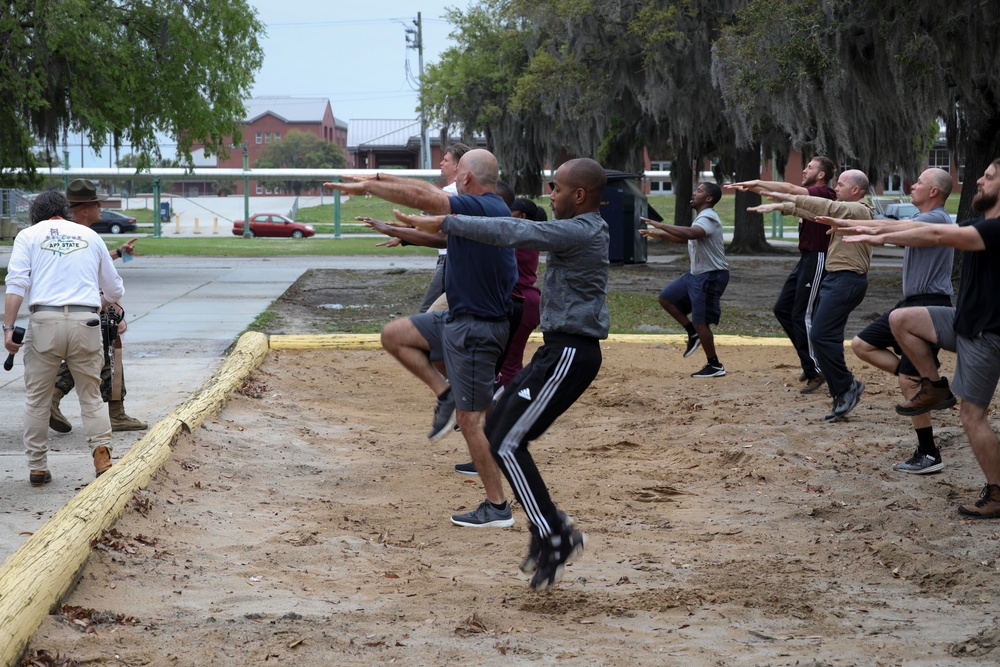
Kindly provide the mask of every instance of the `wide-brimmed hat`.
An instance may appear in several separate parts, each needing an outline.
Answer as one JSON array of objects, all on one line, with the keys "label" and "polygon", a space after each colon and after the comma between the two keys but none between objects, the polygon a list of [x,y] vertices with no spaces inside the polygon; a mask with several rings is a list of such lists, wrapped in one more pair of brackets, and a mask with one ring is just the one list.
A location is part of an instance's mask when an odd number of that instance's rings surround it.
[{"label": "wide-brimmed hat", "polygon": [[76,204],[103,201],[107,200],[107,195],[99,195],[95,184],[91,181],[87,179],[76,179],[69,183],[66,193],[66,199],[72,204]]}]

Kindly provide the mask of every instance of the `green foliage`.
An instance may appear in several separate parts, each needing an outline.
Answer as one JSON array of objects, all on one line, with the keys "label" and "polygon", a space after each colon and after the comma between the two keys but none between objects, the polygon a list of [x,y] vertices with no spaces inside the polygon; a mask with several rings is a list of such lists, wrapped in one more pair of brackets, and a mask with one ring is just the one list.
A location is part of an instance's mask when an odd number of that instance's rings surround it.
[{"label": "green foliage", "polygon": [[[337,144],[325,141],[316,135],[298,130],[292,130],[280,140],[268,144],[261,152],[253,167],[258,169],[291,168],[321,168],[336,169],[346,167],[346,157],[341,147]],[[321,186],[321,181],[276,180],[264,180],[265,185],[279,185],[299,196],[303,189],[309,189]]]},{"label": "green foliage", "polygon": [[[140,175],[142,171],[151,168],[176,168],[181,166],[179,160],[152,156],[148,154],[135,154],[129,153],[118,159],[118,167],[131,168],[136,169],[136,175],[122,183],[122,189],[129,196],[134,196],[138,193],[148,193],[153,191],[153,177]],[[161,188],[166,189],[167,179],[161,179]]]},{"label": "green foliage", "polygon": [[4,182],[33,182],[39,163],[32,149],[37,139],[53,154],[67,131],[82,132],[98,147],[111,133],[114,150],[126,142],[142,153],[158,155],[157,131],[177,134],[179,152],[186,155],[194,141],[205,143],[209,151],[224,152],[229,135],[238,137],[245,111],[244,102],[264,56],[257,39],[264,29],[246,0],[49,0],[42,2],[11,0],[0,14],[0,114],[0,166],[26,168],[27,177],[3,176]]}]

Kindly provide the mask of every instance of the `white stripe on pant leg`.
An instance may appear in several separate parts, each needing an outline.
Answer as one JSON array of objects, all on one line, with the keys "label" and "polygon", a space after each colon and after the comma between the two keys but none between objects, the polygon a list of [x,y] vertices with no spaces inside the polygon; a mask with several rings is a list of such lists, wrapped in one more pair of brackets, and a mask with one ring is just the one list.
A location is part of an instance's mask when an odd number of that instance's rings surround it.
[{"label": "white stripe on pant leg", "polygon": [[818,297],[825,265],[825,253],[817,253],[817,262],[815,267],[810,289],[804,320],[807,337],[807,348],[809,356],[812,361],[814,366],[814,370],[819,371],[818,364],[811,339],[812,319],[815,304]]},{"label": "white stripe on pant leg", "polygon": [[514,453],[519,443],[544,412],[562,382],[568,374],[575,356],[576,348],[564,348],[553,373],[543,385],[537,398],[518,419],[504,438],[498,451],[506,466],[511,482],[515,486],[524,508],[532,523],[538,527],[543,536],[551,535],[551,528],[540,511],[522,470],[517,461]]}]

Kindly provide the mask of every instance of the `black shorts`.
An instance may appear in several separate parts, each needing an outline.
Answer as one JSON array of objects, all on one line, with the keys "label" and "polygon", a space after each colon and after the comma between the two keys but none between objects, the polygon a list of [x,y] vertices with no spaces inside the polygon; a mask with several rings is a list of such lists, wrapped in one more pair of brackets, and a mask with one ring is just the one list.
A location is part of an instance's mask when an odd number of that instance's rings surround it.
[{"label": "black shorts", "polygon": [[[900,358],[900,362],[896,375],[902,375],[918,377],[920,373],[903,353],[892,333],[889,323],[889,316],[892,311],[887,311],[858,333],[857,337],[875,348],[884,349],[892,349]],[[893,310],[906,307],[927,306],[951,306],[951,296],[930,294],[932,295],[917,295],[909,297],[897,303]],[[936,367],[940,366],[937,354],[940,348],[936,346],[931,346]]]}]

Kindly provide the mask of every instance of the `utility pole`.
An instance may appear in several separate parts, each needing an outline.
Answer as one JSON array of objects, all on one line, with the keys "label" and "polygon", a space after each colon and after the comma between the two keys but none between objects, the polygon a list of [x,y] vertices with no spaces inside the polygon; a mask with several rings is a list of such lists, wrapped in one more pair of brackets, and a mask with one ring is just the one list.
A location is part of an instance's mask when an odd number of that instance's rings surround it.
[{"label": "utility pole", "polygon": [[249,208],[249,170],[248,147],[248,142],[244,141],[242,146],[243,152],[243,175],[244,197],[244,222],[242,238],[251,238],[251,234]]},{"label": "utility pole", "polygon": [[416,28],[406,28],[408,47],[418,49],[418,72],[421,98],[420,107],[421,147],[421,169],[431,169],[430,143],[422,93],[423,79],[423,55],[422,22],[421,12],[418,12],[416,20],[413,22]]}]

